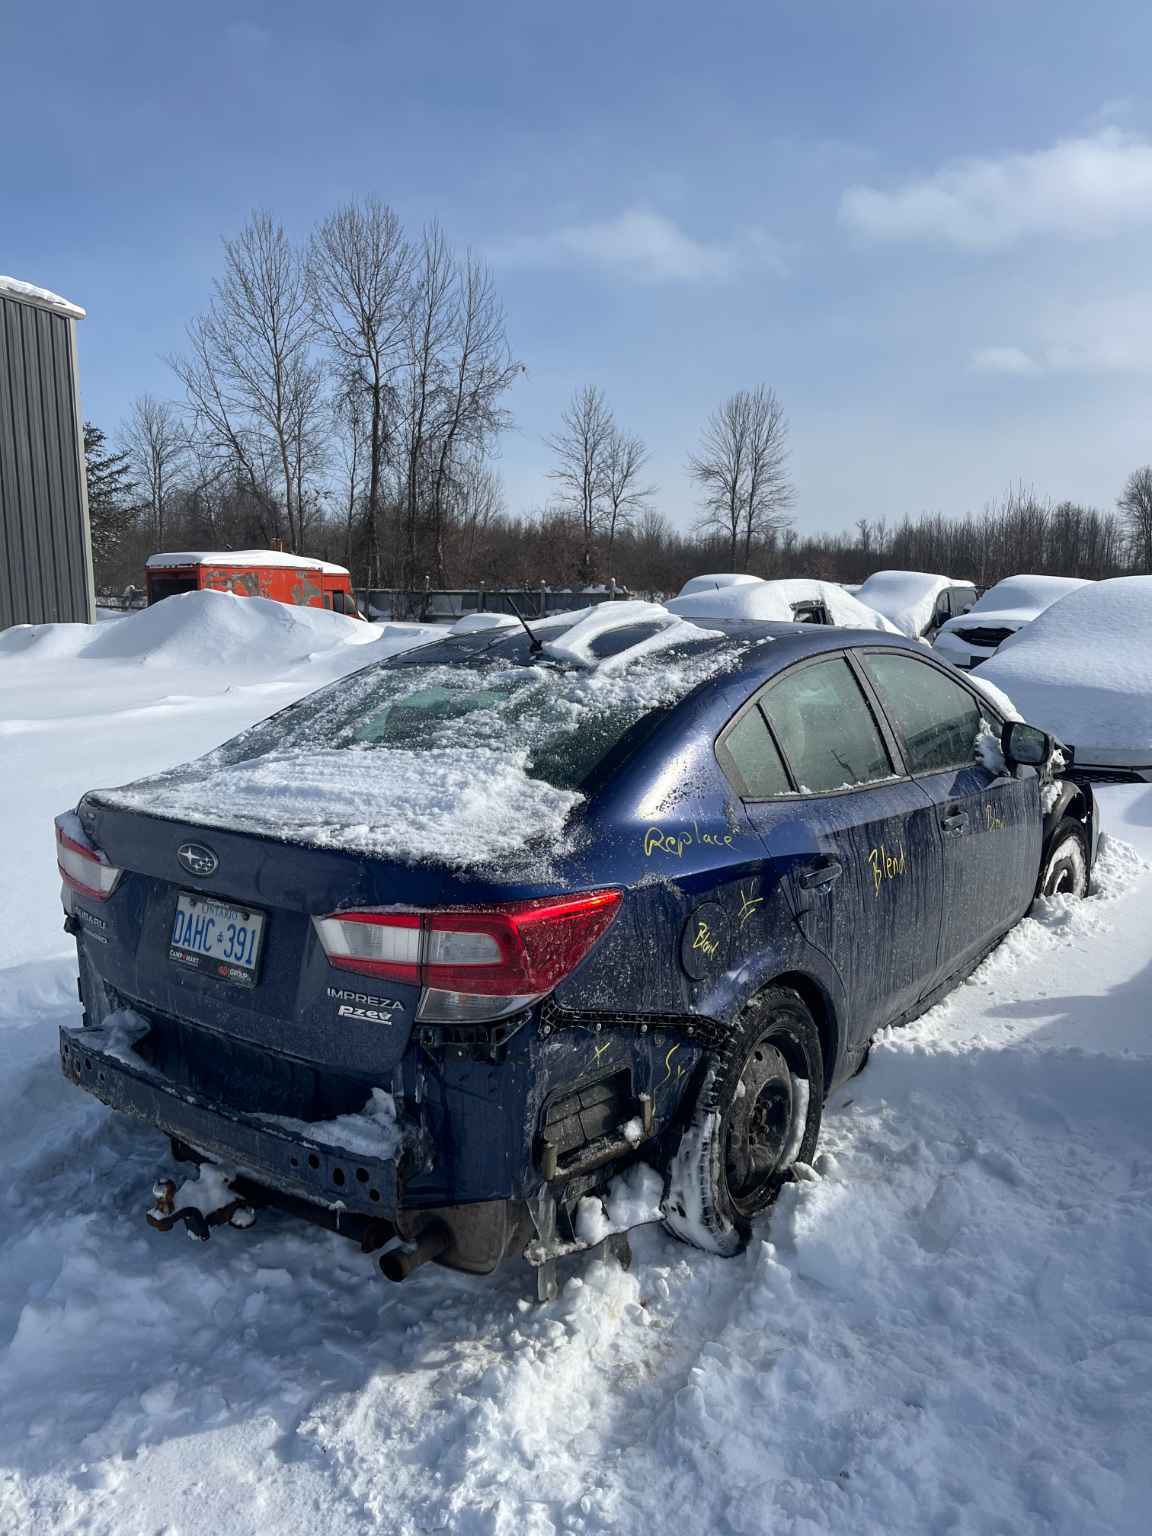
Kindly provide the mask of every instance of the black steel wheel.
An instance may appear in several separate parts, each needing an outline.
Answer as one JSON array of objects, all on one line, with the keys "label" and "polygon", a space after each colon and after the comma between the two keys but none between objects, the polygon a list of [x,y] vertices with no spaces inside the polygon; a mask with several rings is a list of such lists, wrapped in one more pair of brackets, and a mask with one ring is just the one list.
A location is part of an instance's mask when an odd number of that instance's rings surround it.
[{"label": "black steel wheel", "polygon": [[689,1120],[669,1164],[664,1213],[667,1228],[686,1243],[728,1256],[745,1246],[753,1219],[773,1203],[796,1162],[809,1162],[814,1154],[820,1127],[825,1076],[818,1029],[802,999],[788,988],[769,988],[737,1020],[727,1049],[709,1062]]}]

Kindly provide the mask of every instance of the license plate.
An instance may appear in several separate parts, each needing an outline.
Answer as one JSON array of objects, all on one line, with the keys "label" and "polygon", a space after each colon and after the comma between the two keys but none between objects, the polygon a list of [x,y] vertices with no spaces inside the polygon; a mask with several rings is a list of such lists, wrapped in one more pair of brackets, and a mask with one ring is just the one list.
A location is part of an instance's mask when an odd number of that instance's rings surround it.
[{"label": "license plate", "polygon": [[251,987],[256,984],[265,920],[263,913],[230,905],[192,893],[179,893],[171,931],[169,957],[171,961],[235,984]]}]

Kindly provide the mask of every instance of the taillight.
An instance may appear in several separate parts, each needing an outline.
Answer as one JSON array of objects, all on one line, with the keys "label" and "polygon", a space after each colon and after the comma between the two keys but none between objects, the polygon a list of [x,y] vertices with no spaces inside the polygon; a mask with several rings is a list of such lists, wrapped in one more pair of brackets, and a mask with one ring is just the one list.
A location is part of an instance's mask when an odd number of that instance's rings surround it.
[{"label": "taillight", "polygon": [[339,968],[422,986],[419,1018],[456,1022],[500,1017],[549,992],[581,962],[615,917],[621,898],[619,891],[600,891],[568,897],[551,897],[466,910],[407,912],[345,912],[314,919],[316,930],[329,961]]},{"label": "taillight", "polygon": [[114,891],[122,873],[121,869],[110,865],[104,855],[87,841],[75,813],[67,813],[55,819],[58,867],[63,880],[69,887],[86,896],[101,901],[106,900]]}]

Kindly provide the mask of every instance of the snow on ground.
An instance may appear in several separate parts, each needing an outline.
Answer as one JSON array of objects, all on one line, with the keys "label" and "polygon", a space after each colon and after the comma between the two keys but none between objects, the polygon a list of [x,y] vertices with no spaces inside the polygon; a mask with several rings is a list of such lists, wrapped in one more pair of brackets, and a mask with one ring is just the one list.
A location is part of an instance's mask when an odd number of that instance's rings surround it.
[{"label": "snow on ground", "polygon": [[580,1261],[557,1302],[536,1308],[519,1268],[479,1281],[429,1266],[394,1288],[351,1243],[264,1212],[250,1231],[221,1230],[204,1246],[144,1225],[154,1176],[172,1172],[162,1139],[65,1084],[56,1067],[56,1026],[77,1021],[72,961],[56,903],[50,818],[91,782],[114,782],[202,750],[300,690],[310,663],[218,670],[9,656],[0,662],[0,813],[9,879],[0,886],[0,1500],[3,1536],[351,1536],[368,1531],[648,1536],[670,1524],[683,1536],[926,1536],[1142,1536],[1152,1525],[1152,930],[1152,873],[1127,843],[1152,860],[1152,788],[1105,790],[1112,842],[1099,865],[1100,895],[1078,906],[1057,902],[1019,927],[967,985],[921,1021],[878,1042],[867,1068],[829,1103],[818,1179],[791,1186],[745,1256],[729,1262],[691,1252],[650,1226],[635,1234],[633,1270]]}]

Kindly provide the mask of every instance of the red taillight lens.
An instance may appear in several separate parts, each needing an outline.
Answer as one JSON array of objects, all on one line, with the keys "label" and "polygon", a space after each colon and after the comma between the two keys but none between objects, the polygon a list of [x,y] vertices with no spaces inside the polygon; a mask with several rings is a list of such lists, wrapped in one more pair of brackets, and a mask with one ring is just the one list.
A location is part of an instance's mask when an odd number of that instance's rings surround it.
[{"label": "red taillight lens", "polygon": [[[105,900],[114,892],[123,871],[110,865],[102,854],[85,840],[74,815],[55,818],[58,866],[61,876],[66,884],[81,894],[100,901]],[[64,825],[69,825],[70,831],[64,831]]]},{"label": "red taillight lens", "polygon": [[551,990],[575,968],[614,919],[621,899],[620,891],[601,891],[560,898],[552,897],[468,910],[393,913],[357,912],[335,914],[314,920],[320,940],[331,963],[341,968],[404,981],[440,991],[492,997],[537,997]]}]

